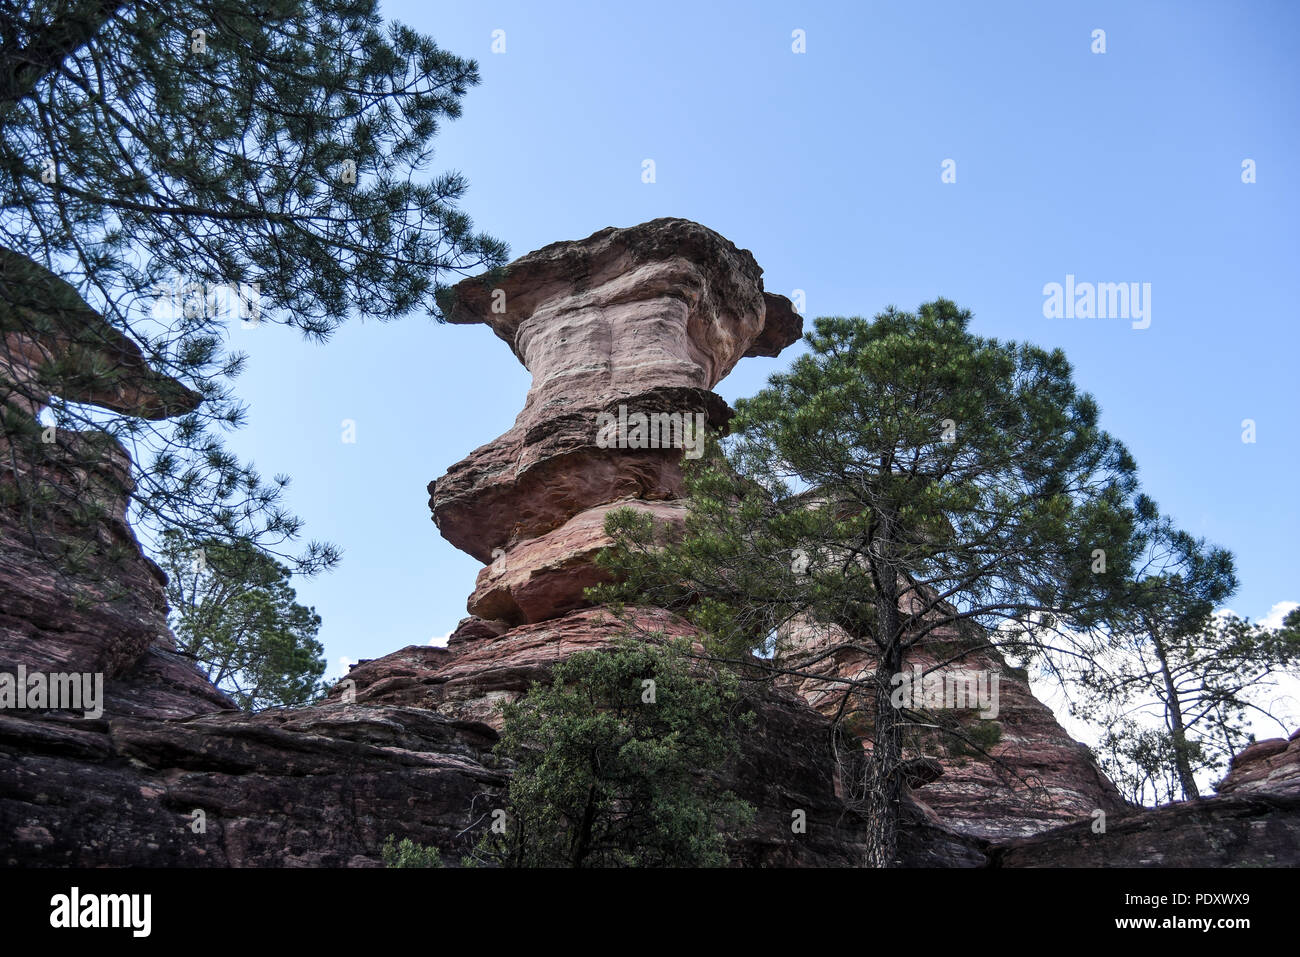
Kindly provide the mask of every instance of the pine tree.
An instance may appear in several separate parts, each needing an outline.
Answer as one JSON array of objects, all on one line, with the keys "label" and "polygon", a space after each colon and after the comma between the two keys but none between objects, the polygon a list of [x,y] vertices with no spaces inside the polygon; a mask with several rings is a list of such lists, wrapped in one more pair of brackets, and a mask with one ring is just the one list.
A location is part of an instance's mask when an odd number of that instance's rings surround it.
[{"label": "pine tree", "polygon": [[947,664],[972,651],[999,646],[1025,661],[1105,621],[1127,572],[1136,468],[1124,447],[1099,427],[1096,401],[1076,388],[1063,353],[979,337],[969,331],[970,313],[940,299],[910,314],[891,308],[874,318],[820,318],[805,339],[809,349],[753,399],[739,401],[724,456],[707,456],[687,470],[691,514],[680,538],[627,510],[609,517],[606,528],[618,544],[603,560],[622,581],[595,594],[675,609],[707,631],[716,654],[738,659],[751,652],[780,659],[782,636],[794,623],[814,623],[839,636],[821,655],[845,648],[867,653],[876,662],[874,672],[846,680],[840,726],[853,719],[869,746],[869,759],[852,766],[849,784],[867,822],[870,867],[896,865],[899,800],[907,774],[904,733],[908,726],[931,723],[892,699],[907,653],[935,633],[960,633],[964,645]]},{"label": "pine tree", "polygon": [[[421,312],[438,316],[434,294],[447,277],[498,265],[506,258],[503,244],[474,230],[458,204],[467,186],[461,174],[427,172],[440,123],[460,116],[462,97],[479,79],[477,67],[403,25],[382,23],[376,0],[167,0],[17,0],[0,6],[0,386],[7,504],[27,511],[15,527],[49,524],[47,491],[64,492],[64,512],[78,505],[76,492],[42,482],[29,465],[49,455],[34,436],[53,424],[59,437],[97,429],[124,443],[138,467],[119,493],[134,492],[136,520],[153,534],[176,527],[192,538],[250,540],[273,551],[300,534],[301,522],[283,508],[284,477],[268,481],[224,449],[221,432],[242,423],[245,412],[229,387],[245,360],[226,346],[230,322],[283,322],[321,340],[351,317],[390,319]],[[69,473],[98,466],[78,441],[60,441],[59,453]],[[294,558],[300,571],[330,565],[338,552],[314,542]],[[137,401],[140,393],[174,380],[176,401]],[[87,378],[98,384],[92,408],[65,400],[84,394]],[[31,417],[47,404],[41,429],[33,430]],[[52,355],[70,345],[75,362]],[[76,337],[93,336],[93,351]]]},{"label": "pine tree", "polygon": [[248,542],[190,542],[173,529],[164,533],[160,562],[169,579],[166,592],[171,611],[170,620],[181,653],[192,658],[215,685],[229,694],[245,710],[307,705],[324,691],[320,681],[326,666],[321,643],[315,637],[322,621],[312,608],[299,604],[290,582],[290,570]]}]

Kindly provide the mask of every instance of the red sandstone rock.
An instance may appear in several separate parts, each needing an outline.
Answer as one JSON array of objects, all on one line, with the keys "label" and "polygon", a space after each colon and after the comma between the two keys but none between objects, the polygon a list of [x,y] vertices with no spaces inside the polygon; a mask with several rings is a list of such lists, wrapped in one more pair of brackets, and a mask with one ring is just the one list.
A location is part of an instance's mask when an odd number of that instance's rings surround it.
[{"label": "red sandstone rock", "polygon": [[[985,756],[973,750],[955,754],[951,744],[936,738],[933,752],[914,756],[936,760],[942,771],[915,788],[914,798],[934,811],[940,821],[961,833],[986,839],[1004,839],[1028,835],[1090,816],[1098,808],[1112,813],[1126,806],[1121,796],[1085,747],[1068,736],[1047,707],[1034,697],[1022,672],[1012,668],[992,649],[969,651],[960,661],[934,672],[986,672],[999,674],[999,710],[995,720],[1002,734]],[[805,667],[804,663],[847,639],[835,626],[803,625],[787,634],[786,664],[809,675],[785,679],[783,683],[828,717],[838,712],[846,687],[835,678],[866,680],[875,670],[876,660],[864,652],[844,649]],[[919,665],[924,672],[973,644],[957,637],[951,629],[940,628],[906,658],[905,668]]]},{"label": "red sandstone rock", "polygon": [[1182,802],[1155,808],[1133,808],[1106,816],[1104,831],[1095,830],[1096,821],[1084,821],[991,847],[988,866],[1012,868],[1074,867],[1175,868],[1294,867],[1300,859],[1300,797],[1261,793]]},{"label": "red sandstone rock", "polygon": [[1276,738],[1258,742],[1244,749],[1233,758],[1227,775],[1217,786],[1217,793],[1240,795],[1269,793],[1274,794],[1300,796],[1300,729],[1288,739]]},{"label": "red sandstone rock", "polygon": [[[450,649],[414,646],[356,665],[322,705],[250,715],[234,712],[166,721],[125,718],[80,723],[55,716],[0,715],[0,834],[10,835],[0,850],[0,864],[19,865],[374,866],[388,833],[440,847],[453,867],[477,837],[476,827],[501,803],[509,771],[490,751],[500,719],[496,704],[522,694],[534,682],[546,682],[554,665],[581,650],[607,647],[623,633],[624,626],[604,609],[591,608],[499,634],[471,619],[463,630],[477,632]],[[795,697],[761,686],[749,698],[755,724],[724,783],[756,807],[756,821],[730,848],[734,862],[751,866],[853,866],[864,858],[861,823],[841,803],[827,749],[828,721]],[[901,846],[907,864],[979,867],[985,860],[982,842],[953,834],[911,806]],[[639,609],[632,615],[637,627],[670,635],[691,635],[689,626],[660,609]],[[793,810],[804,811],[808,831],[796,835],[789,826]],[[195,810],[204,811],[207,833],[197,834],[190,828]]]},{"label": "red sandstone rock", "polygon": [[542,621],[590,603],[583,595],[584,589],[608,579],[594,563],[596,554],[612,543],[604,531],[605,516],[616,510],[626,508],[649,514],[665,524],[684,524],[686,512],[685,502],[647,502],[632,500],[602,505],[583,511],[552,532],[522,542],[502,554],[479,573],[476,588],[467,605],[472,615],[518,624]]},{"label": "red sandstone rock", "polygon": [[[118,714],[169,717],[234,707],[234,703],[177,653],[167,623],[163,572],[143,554],[126,516],[133,486],[132,464],[126,450],[106,433],[59,431],[48,445],[11,444],[0,435],[0,449],[6,464],[0,478],[0,669],[8,671],[102,673],[108,708]],[[63,399],[101,406],[135,416],[159,418],[193,409],[201,397],[151,368],[137,346],[92,309],[70,285],[28,259],[0,247],[0,333],[0,399],[10,400],[9,415],[32,416],[56,388]],[[32,508],[34,489],[52,496]]]},{"label": "red sandstone rock", "polygon": [[[34,415],[53,393],[68,401],[96,405],[138,417],[162,419],[193,410],[202,398],[177,381],[152,369],[136,344],[97,313],[70,284],[27,257],[0,246],[0,335],[0,397],[5,394],[4,381],[21,386],[13,399]],[[51,383],[47,376],[57,365],[58,375]]]},{"label": "red sandstone rock", "polygon": [[596,415],[627,409],[704,415],[711,428],[722,427],[730,411],[710,390],[744,355],[774,355],[798,337],[803,323],[784,298],[765,293],[754,257],[703,226],[682,220],[664,219],[625,229],[605,229],[584,240],[553,244],[523,257],[498,272],[458,283],[441,301],[451,323],[487,323],[533,374],[533,384],[512,430],[478,450],[430,485],[430,505],[442,536],[487,564],[498,550],[546,534],[587,509],[625,499],[663,500],[681,497],[680,448],[654,449],[600,448]]},{"label": "red sandstone rock", "polygon": [[[93,500],[103,506],[103,515],[87,524],[87,516],[56,505],[37,513],[36,524],[20,504],[0,506],[0,669],[12,672],[20,663],[30,671],[104,674],[108,699],[120,696],[119,712],[162,717],[235,707],[232,701],[210,685],[193,663],[177,656],[168,626],[163,573],[142,551],[126,520],[127,496],[131,488],[130,462],[121,446],[103,436],[71,433],[47,448],[44,461],[32,464],[17,478],[23,488],[37,484],[60,489],[66,503]],[[71,549],[83,563],[78,570],[67,570],[58,560],[64,549]],[[13,472],[0,473],[0,486],[14,482]]]},{"label": "red sandstone rock", "polygon": [[708,228],[686,220],[665,218],[628,228],[606,228],[583,240],[558,242],[521,257],[499,271],[463,281],[439,299],[449,322],[488,324],[535,376],[527,407],[534,420],[545,417],[545,407],[562,408],[565,396],[589,397],[609,390],[631,394],[662,385],[713,388],[744,355],[774,355],[799,337],[802,323],[785,298],[764,293],[755,257]]}]

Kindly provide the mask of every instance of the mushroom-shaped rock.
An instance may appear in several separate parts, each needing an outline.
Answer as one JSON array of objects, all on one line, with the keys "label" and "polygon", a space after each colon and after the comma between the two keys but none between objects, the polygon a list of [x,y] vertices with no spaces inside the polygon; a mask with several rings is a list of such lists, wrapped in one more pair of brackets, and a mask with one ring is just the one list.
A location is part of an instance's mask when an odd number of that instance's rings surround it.
[{"label": "mushroom-shaped rock", "polygon": [[522,541],[547,534],[587,509],[623,500],[667,501],[681,497],[683,442],[611,445],[600,436],[601,416],[676,416],[722,428],[731,411],[710,389],[746,355],[773,356],[798,338],[803,324],[787,299],[763,291],[762,272],[750,253],[701,225],[681,219],[660,219],[629,228],[606,228],[583,240],[553,243],[483,276],[469,278],[442,292],[439,302],[449,322],[488,324],[532,373],[532,387],[512,430],[455,465],[430,486],[430,505],[442,536],[487,564]]},{"label": "mushroom-shaped rock", "polygon": [[608,389],[639,392],[658,385],[712,388],[746,355],[774,356],[800,336],[803,324],[787,298],[764,292],[755,257],[710,229],[688,220],[663,218],[625,229],[606,228],[583,240],[552,243],[488,274],[462,281],[438,297],[449,322],[488,324],[534,375],[528,405],[557,400],[570,393],[584,398]]}]

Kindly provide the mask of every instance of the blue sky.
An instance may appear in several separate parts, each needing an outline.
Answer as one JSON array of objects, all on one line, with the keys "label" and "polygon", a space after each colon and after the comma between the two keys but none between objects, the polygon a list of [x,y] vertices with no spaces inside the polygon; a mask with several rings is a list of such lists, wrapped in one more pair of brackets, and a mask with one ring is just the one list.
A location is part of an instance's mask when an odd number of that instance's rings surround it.
[{"label": "blue sky", "polygon": [[[908,309],[942,294],[973,310],[975,332],[1065,348],[1081,385],[1098,397],[1105,425],[1134,451],[1146,489],[1185,527],[1235,551],[1243,586],[1230,607],[1255,619],[1300,596],[1295,574],[1297,433],[1296,332],[1291,295],[1300,262],[1300,130],[1296,109],[1300,69],[1293,57],[1300,7],[1289,3],[571,3],[432,3],[403,0],[384,9],[459,55],[478,58],[483,79],[438,138],[435,169],[460,169],[472,183],[464,207],[480,227],[509,242],[515,257],[550,242],[669,215],[697,220],[754,252],[772,292],[806,291],[808,315],[873,314],[890,303]],[[322,347],[269,324],[232,331],[233,345],[250,353],[249,369],[236,385],[250,406],[250,424],[231,443],[265,472],[293,475],[290,503],[308,522],[308,535],[333,541],[346,552],[337,571],[299,586],[300,599],[318,608],[331,667],[444,636],[462,616],[480,564],[441,539],[429,517],[425,485],[457,460],[508,429],[524,401],[529,375],[486,327],[451,327],[417,317],[389,325],[353,323]],[[1043,287],[1069,274],[1082,281],[1151,283],[1151,325],[1139,330],[1123,319],[1045,319]],[[745,361],[717,389],[728,400],[753,393],[796,353]],[[356,444],[341,442],[342,420],[356,422]],[[1256,421],[1257,441],[1242,442],[1242,419]],[[1241,182],[1245,159],[1255,160],[1257,183]],[[806,31],[806,54],[791,51],[795,29]],[[491,53],[492,32],[505,30],[505,53]],[[641,182],[645,158],[656,161],[656,182]],[[1091,53],[1096,29],[1105,30],[1106,53]],[[955,161],[956,183],[940,181],[947,159]]]}]

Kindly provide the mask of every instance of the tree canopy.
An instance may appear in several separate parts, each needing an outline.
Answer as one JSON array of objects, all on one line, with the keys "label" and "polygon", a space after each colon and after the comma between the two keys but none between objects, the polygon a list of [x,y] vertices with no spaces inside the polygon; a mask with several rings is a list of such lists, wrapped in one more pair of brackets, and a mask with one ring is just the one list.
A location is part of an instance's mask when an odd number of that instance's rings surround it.
[{"label": "tree canopy", "polygon": [[194,544],[172,529],[164,533],[161,564],[169,579],[166,592],[171,611],[170,621],[180,652],[192,658],[216,686],[231,695],[242,709],[254,711],[271,707],[306,705],[322,694],[321,678],[326,666],[321,643],[315,637],[322,621],[312,608],[299,604],[290,581],[290,569],[247,542],[227,543],[215,540]]},{"label": "tree canopy", "polygon": [[686,648],[632,641],[613,649],[580,652],[555,666],[551,686],[535,685],[522,699],[504,706],[505,724],[496,751],[514,762],[503,830],[490,830],[478,847],[479,858],[513,867],[718,866],[727,863],[726,837],[751,818],[753,809],[717,784],[717,775],[735,757],[742,718],[737,679],[730,672],[694,669]]},{"label": "tree canopy", "polygon": [[[30,310],[31,284],[14,269],[0,273],[0,313],[6,442],[16,456],[40,457],[17,413],[46,405],[59,432],[95,428],[123,440],[138,466],[134,481],[137,518],[154,532],[179,527],[192,537],[249,538],[270,549],[299,535],[302,523],[282,506],[283,476],[269,482],[226,450],[221,433],[242,423],[246,413],[228,385],[246,360],[227,346],[231,321],[285,323],[321,340],[351,317],[389,319],[420,312],[438,316],[434,293],[448,277],[501,264],[504,244],[476,231],[459,206],[467,182],[458,172],[430,173],[434,140],[442,122],[459,117],[463,95],[480,80],[476,64],[442,49],[429,36],[381,20],[376,0],[271,0],[251,6],[239,0],[18,0],[0,6],[0,246],[8,260],[65,280],[74,298],[48,299],[40,315]],[[183,383],[202,401],[159,412],[180,417],[164,424],[67,401],[74,371],[32,349],[87,308],[140,352],[155,375]],[[93,371],[95,379],[129,389],[144,373],[136,364],[106,361]],[[329,565],[338,555],[331,547],[313,543],[299,557],[302,569]],[[31,479],[14,464],[8,468],[16,487]],[[79,450],[67,442],[62,454],[75,461]],[[39,381],[21,371],[39,364]]]},{"label": "tree canopy", "polygon": [[891,308],[873,318],[820,318],[805,338],[808,350],[754,398],[740,401],[723,454],[704,457],[687,470],[691,510],[683,535],[675,537],[634,512],[615,513],[606,523],[617,544],[604,560],[622,581],[597,594],[672,607],[705,629],[726,654],[781,652],[781,634],[799,621],[829,629],[837,646],[866,652],[877,663],[874,671],[846,681],[846,699],[866,718],[870,758],[853,783],[867,819],[874,866],[896,863],[896,828],[908,713],[890,702],[906,653],[939,633],[963,635],[969,650],[998,646],[1025,658],[1044,652],[1086,654],[1071,638],[1105,621],[1115,608],[1130,562],[1136,468],[1124,446],[1100,428],[1098,404],[1076,386],[1062,352],[977,336],[969,330],[970,313],[941,298],[910,313]]}]

